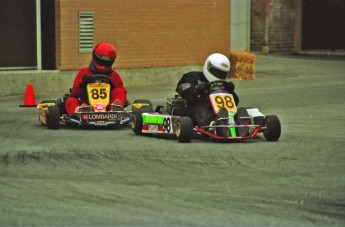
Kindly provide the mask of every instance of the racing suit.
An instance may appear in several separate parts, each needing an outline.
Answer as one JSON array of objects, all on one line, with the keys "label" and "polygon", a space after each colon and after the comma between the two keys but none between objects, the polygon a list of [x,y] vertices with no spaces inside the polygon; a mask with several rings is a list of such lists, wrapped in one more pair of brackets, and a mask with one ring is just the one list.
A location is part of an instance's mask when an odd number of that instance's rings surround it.
[{"label": "racing suit", "polygon": [[[86,89],[81,88],[80,85],[82,83],[85,76],[90,76],[98,74],[104,74],[97,72],[91,61],[89,67],[82,68],[77,74],[74,80],[70,95],[67,99],[65,103],[65,108],[68,115],[75,113],[75,109],[83,103],[88,104],[88,100],[87,96]],[[112,103],[116,100],[120,100],[123,107],[126,101],[127,92],[124,86],[123,87],[123,82],[118,72],[111,70],[105,74],[109,77],[113,84],[113,88],[111,91],[110,103]]]},{"label": "racing suit", "polygon": [[[212,111],[209,103],[207,97],[203,94],[204,90],[201,89],[206,88],[202,84],[208,83],[208,81],[202,72],[192,71],[184,74],[177,84],[176,91],[182,98],[186,100],[187,110],[188,114],[192,119],[194,124],[200,126],[205,126],[210,125],[211,121],[215,119],[215,117]],[[233,95],[236,105],[239,103],[239,99],[237,95],[234,90],[236,88],[232,82],[227,82],[224,90]]]}]

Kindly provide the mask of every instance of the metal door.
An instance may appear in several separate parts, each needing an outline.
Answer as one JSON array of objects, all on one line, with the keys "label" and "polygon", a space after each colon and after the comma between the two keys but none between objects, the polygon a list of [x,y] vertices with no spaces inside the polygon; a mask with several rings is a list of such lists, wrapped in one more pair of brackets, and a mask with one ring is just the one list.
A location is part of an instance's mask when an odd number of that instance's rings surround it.
[{"label": "metal door", "polygon": [[328,50],[345,50],[345,0],[303,0],[302,44],[302,49],[305,50],[311,49]]},{"label": "metal door", "polygon": [[0,38],[0,48],[1,52],[0,57],[0,69],[19,68],[36,68],[37,64],[36,30],[36,0],[1,0],[0,7],[0,29],[1,33]]}]

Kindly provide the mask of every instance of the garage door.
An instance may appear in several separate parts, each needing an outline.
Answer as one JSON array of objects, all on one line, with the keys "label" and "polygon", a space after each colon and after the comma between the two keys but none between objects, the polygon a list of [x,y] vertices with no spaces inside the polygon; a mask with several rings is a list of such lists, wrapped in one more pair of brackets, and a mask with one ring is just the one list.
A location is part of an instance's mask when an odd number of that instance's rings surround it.
[{"label": "garage door", "polygon": [[302,49],[305,50],[311,49],[332,50],[345,50],[345,0],[303,0],[303,10],[302,37],[303,35],[302,44]]},{"label": "garage door", "polygon": [[0,70],[5,68],[34,68],[37,66],[36,29],[36,0],[1,0],[0,15],[0,29],[1,33],[0,38],[0,48],[1,52],[0,57]]}]

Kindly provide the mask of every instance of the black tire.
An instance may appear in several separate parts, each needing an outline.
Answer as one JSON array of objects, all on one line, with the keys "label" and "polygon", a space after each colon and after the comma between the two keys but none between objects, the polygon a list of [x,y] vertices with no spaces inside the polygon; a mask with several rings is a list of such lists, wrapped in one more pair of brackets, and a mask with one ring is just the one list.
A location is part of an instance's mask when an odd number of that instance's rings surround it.
[{"label": "black tire", "polygon": [[192,138],[193,134],[193,129],[194,127],[192,119],[189,117],[181,117],[177,120],[175,132],[179,142],[190,142]]},{"label": "black tire", "polygon": [[[225,127],[217,127],[216,129],[216,133],[218,136],[222,136],[227,137],[229,136],[229,128]],[[228,111],[223,107],[219,109],[217,116],[217,120],[220,118],[228,118]],[[224,119],[225,120],[220,120],[216,122],[215,126],[220,125],[226,125],[228,124],[228,120]]]},{"label": "black tire", "polygon": [[58,129],[60,124],[60,111],[58,106],[49,106],[47,109],[46,118],[47,124],[47,128],[50,129]]},{"label": "black tire", "polygon": [[62,98],[57,100],[56,105],[59,107],[60,111],[60,115],[65,114],[67,114],[67,112],[65,108],[65,103],[67,99],[68,98],[64,97]]},{"label": "black tire", "polygon": [[47,103],[52,103],[56,104],[57,102],[57,100],[44,100],[40,102],[40,104]]},{"label": "black tire", "polygon": [[[235,116],[235,121],[237,125],[249,125],[250,123],[249,115],[247,109],[243,107],[239,107]],[[239,127],[240,128],[236,128],[236,132],[238,136],[248,136],[249,134],[249,128]]]},{"label": "black tire", "polygon": [[275,115],[267,115],[264,120],[264,127],[263,132],[264,136],[267,141],[276,141],[280,138],[281,132],[281,126],[279,118]]},{"label": "black tire", "polygon": [[148,106],[144,106],[138,109],[133,110],[132,114],[131,125],[132,129],[136,135],[141,135],[142,133],[143,122],[142,115],[144,113],[153,112],[152,108]]}]

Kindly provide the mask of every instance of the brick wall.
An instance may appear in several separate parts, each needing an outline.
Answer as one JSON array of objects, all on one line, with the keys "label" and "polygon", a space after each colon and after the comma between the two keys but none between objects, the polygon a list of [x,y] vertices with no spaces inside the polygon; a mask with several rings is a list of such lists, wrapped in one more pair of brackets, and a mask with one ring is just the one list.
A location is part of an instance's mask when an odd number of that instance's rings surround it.
[{"label": "brick wall", "polygon": [[251,23],[251,51],[261,51],[265,53],[271,52],[282,53],[293,52],[295,48],[295,29],[296,7],[296,1],[292,0],[252,0]]},{"label": "brick wall", "polygon": [[78,43],[78,11],[93,11],[95,15],[95,43],[106,41],[111,43],[116,47],[118,55],[115,67],[122,68],[195,65],[202,64],[208,55],[214,52],[228,54],[230,49],[230,0],[172,0],[168,1],[156,0],[62,0],[56,0],[57,46],[57,68],[63,70],[78,69],[88,64],[91,54],[79,54]]}]

